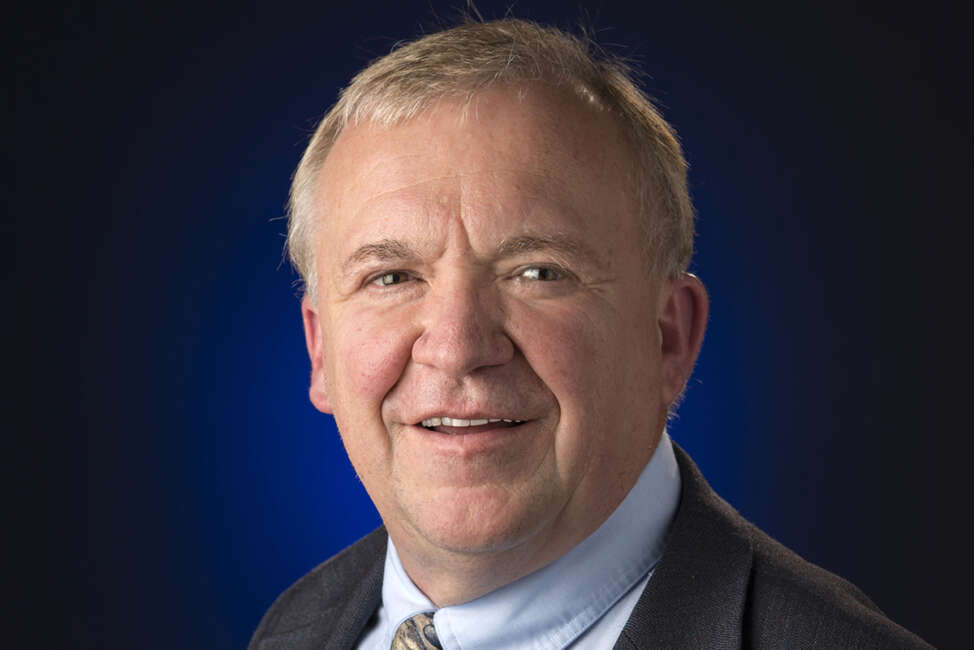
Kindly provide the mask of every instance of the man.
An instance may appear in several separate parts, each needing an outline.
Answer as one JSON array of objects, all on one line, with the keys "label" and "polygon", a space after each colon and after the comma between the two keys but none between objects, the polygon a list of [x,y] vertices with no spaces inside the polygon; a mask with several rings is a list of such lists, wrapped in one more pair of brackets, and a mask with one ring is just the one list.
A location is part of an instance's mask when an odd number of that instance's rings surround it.
[{"label": "man", "polygon": [[685,162],[674,134],[619,64],[593,55],[586,44],[562,33],[515,20],[459,26],[404,45],[359,73],[318,128],[294,176],[289,233],[290,253],[307,286],[301,309],[312,368],[310,398],[319,411],[333,414],[351,461],[383,519],[384,527],[314,570],[277,599],[254,635],[251,648],[403,648],[882,647],[923,647],[923,642],[890,621],[855,587],[800,559],[747,523],[709,489],[692,463],[665,434],[666,417],[679,400],[702,343],[708,300],[700,280],[686,272],[692,252],[693,214],[687,193]]}]

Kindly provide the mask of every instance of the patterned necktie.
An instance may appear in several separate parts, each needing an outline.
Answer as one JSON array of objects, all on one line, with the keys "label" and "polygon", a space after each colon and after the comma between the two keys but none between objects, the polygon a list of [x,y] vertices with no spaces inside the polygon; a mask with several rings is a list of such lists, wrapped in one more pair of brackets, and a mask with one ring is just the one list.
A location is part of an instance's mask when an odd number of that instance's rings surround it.
[{"label": "patterned necktie", "polygon": [[402,622],[397,630],[391,645],[391,650],[427,650],[431,649],[442,650],[430,613],[420,613]]}]

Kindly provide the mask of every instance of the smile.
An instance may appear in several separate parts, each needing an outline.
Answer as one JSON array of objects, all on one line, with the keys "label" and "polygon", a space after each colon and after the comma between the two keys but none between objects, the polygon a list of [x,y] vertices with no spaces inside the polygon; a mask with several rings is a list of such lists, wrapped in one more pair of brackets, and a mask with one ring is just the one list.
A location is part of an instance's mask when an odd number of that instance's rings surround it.
[{"label": "smile", "polygon": [[523,420],[500,418],[467,419],[444,416],[442,417],[435,417],[422,420],[421,424],[423,427],[430,428],[439,426],[460,427],[473,427],[496,423],[502,423],[514,425],[523,424]]}]

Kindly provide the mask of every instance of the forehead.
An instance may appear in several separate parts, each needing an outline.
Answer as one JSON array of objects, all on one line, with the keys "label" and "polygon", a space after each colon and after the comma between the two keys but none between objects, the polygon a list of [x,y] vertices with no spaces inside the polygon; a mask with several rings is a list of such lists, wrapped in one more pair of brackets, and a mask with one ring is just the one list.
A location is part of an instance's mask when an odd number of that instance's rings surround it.
[{"label": "forehead", "polygon": [[494,213],[485,225],[503,226],[504,216],[559,222],[566,228],[594,219],[605,220],[607,212],[636,213],[632,157],[617,122],[609,113],[584,103],[568,91],[543,87],[494,89],[482,92],[469,101],[442,100],[415,118],[393,126],[364,123],[344,129],[324,162],[316,187],[319,229],[329,234],[319,241],[319,247],[342,243],[342,239],[378,220],[385,227],[410,227],[408,222],[418,215]]}]

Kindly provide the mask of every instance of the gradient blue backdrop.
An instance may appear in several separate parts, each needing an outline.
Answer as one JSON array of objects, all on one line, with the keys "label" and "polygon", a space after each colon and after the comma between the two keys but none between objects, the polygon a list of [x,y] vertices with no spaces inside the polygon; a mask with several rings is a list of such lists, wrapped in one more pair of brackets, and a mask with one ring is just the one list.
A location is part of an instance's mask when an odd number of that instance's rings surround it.
[{"label": "gradient blue backdrop", "polygon": [[[38,461],[16,468],[13,495],[33,540],[18,561],[32,615],[23,618],[24,644],[81,648],[242,648],[271,599],[303,573],[377,525],[378,517],[350,468],[331,420],[313,410],[307,399],[307,365],[292,272],[282,260],[283,209],[290,176],[313,125],[354,72],[396,42],[453,19],[455,3],[427,0],[392,2],[207,4],[63,3],[16,15],[14,161],[17,287],[27,299],[28,346],[13,344],[28,363],[28,393],[12,420],[39,445]],[[961,416],[969,383],[957,358],[967,333],[954,308],[968,296],[955,271],[966,261],[965,242],[971,130],[965,18],[947,3],[927,3],[922,15],[904,3],[826,9],[819,3],[570,3],[523,0],[513,13],[571,28],[583,18],[604,45],[633,57],[686,147],[700,220],[695,269],[712,292],[712,315],[702,357],[671,436],[690,452],[718,491],[757,524],[808,558],[855,581],[892,617],[938,645],[960,644],[964,610],[951,542],[967,496],[947,483],[949,459],[967,454],[970,427]],[[483,0],[479,7],[488,18],[503,15],[506,4]]]}]

